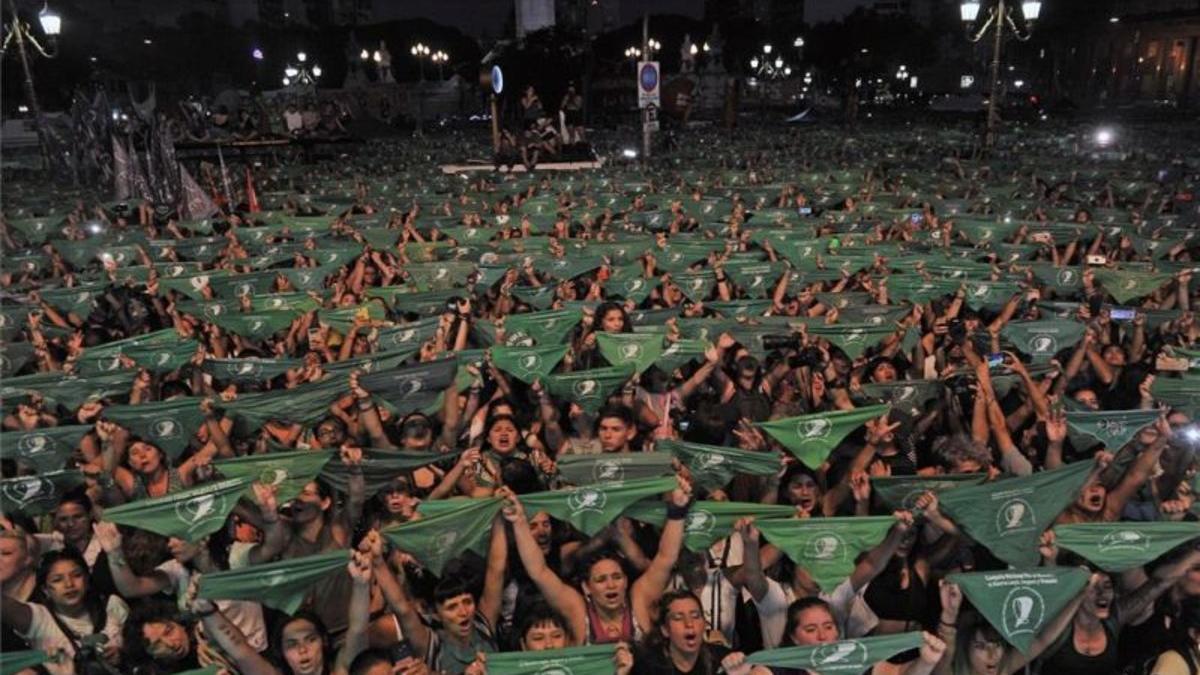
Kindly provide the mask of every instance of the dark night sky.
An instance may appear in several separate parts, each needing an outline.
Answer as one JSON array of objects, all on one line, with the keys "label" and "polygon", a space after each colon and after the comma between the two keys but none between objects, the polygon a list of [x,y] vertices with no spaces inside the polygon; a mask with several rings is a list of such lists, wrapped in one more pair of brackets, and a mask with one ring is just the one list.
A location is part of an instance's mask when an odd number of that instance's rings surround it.
[{"label": "dark night sky", "polygon": [[[439,23],[455,26],[470,34],[477,35],[484,33],[496,36],[513,10],[513,0],[377,0],[375,6],[376,17],[380,20],[420,18],[427,18]],[[632,23],[646,11],[655,14],[678,14],[702,19],[705,3],[701,0],[620,0],[620,17],[621,25]]]}]

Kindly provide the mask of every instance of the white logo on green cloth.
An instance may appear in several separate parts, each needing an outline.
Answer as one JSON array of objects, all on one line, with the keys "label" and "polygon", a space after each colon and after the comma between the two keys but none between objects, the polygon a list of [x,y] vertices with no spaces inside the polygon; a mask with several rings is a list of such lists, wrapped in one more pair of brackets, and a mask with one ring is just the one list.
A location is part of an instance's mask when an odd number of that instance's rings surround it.
[{"label": "white logo on green cloth", "polygon": [[641,290],[644,284],[643,280],[639,278],[635,278],[630,281],[627,285],[628,292],[635,292]]},{"label": "white logo on green cloth", "polygon": [[268,468],[261,472],[258,480],[265,485],[272,486],[278,486],[287,480],[290,476],[289,471],[284,468]]},{"label": "white logo on green cloth", "polygon": [[642,353],[642,349],[641,345],[634,343],[631,343],[621,346],[621,355],[624,360],[633,360],[639,358]]},{"label": "white logo on green cloth", "polygon": [[1105,435],[1113,438],[1123,436],[1127,430],[1127,425],[1123,420],[1109,419],[1100,421],[1097,425],[1098,429]]},{"label": "white logo on green cloth", "polygon": [[997,530],[1001,535],[1005,535],[1028,530],[1034,528],[1034,510],[1027,500],[1019,498],[1012,498],[1005,502],[997,511],[996,522]]},{"label": "white logo on green cloth", "polygon": [[239,376],[254,377],[258,377],[262,371],[262,365],[254,362],[244,362],[235,365],[234,368],[235,374]]},{"label": "white logo on green cloth", "polygon": [[209,281],[208,275],[198,275],[198,276],[191,278],[189,282],[193,289],[197,291],[201,290]]},{"label": "white logo on green cloth", "polygon": [[824,417],[810,420],[802,420],[797,423],[797,433],[804,439],[815,439],[828,437],[831,434],[833,425],[828,419]]},{"label": "white logo on green cloth", "polygon": [[1058,351],[1058,343],[1054,336],[1042,334],[1034,336],[1030,341],[1030,348],[1033,353],[1038,354],[1051,354]]},{"label": "white logo on green cloth", "polygon": [[87,290],[76,295],[75,300],[75,304],[83,304],[89,302],[91,295]]},{"label": "white logo on green cloth", "polygon": [[722,466],[726,461],[726,457],[718,453],[707,452],[698,455],[697,459],[698,469],[704,470]]},{"label": "white logo on green cloth", "polygon": [[422,390],[424,385],[423,381],[419,378],[414,377],[409,379],[401,388],[403,392],[404,396],[410,396],[415,394]]},{"label": "white logo on green cloth", "polygon": [[212,317],[219,316],[223,311],[223,306],[219,304],[212,304],[207,306],[206,305],[204,312],[208,315]]},{"label": "white logo on green cloth", "polygon": [[869,665],[868,661],[869,657],[866,647],[860,641],[844,641],[820,646],[814,650],[810,658],[812,668],[826,668],[835,667],[840,670],[845,669],[865,670]]},{"label": "white logo on green cloth", "polygon": [[263,583],[270,588],[274,588],[286,584],[288,577],[287,571],[283,570],[277,570],[264,575]]},{"label": "white logo on green cloth", "polygon": [[573,388],[574,393],[581,398],[585,398],[593,396],[598,393],[598,382],[593,379],[586,379],[576,382]]},{"label": "white logo on green cloth", "polygon": [[46,479],[35,477],[28,477],[10,482],[4,485],[4,495],[17,504],[19,508],[23,508],[31,502],[53,491],[53,485]]},{"label": "white logo on green cloth", "polygon": [[844,338],[844,342],[848,344],[850,343],[861,342],[865,340],[865,329],[857,328],[849,331]]},{"label": "white logo on green cloth", "polygon": [[574,675],[573,670],[564,665],[558,664],[553,664],[545,666],[538,670],[536,675]]},{"label": "white logo on green cloth", "polygon": [[619,461],[611,460],[602,460],[595,464],[593,470],[593,475],[594,479],[602,481],[615,481],[623,479],[624,475],[624,467]]},{"label": "white logo on green cloth", "polygon": [[1013,589],[1009,592],[1004,602],[1002,616],[1002,631],[1009,637],[1024,633],[1035,633],[1040,627],[1044,619],[1045,609],[1045,602],[1043,596],[1037,591],[1027,586],[1022,586]]},{"label": "white logo on green cloth", "polygon": [[155,361],[155,365],[160,366],[165,366],[169,362],[171,355],[169,352],[163,352],[156,355]]},{"label": "white logo on green cloth", "polygon": [[98,364],[100,370],[107,372],[115,371],[120,368],[121,364],[120,354],[118,354],[110,359],[101,361]]},{"label": "white logo on green cloth", "polygon": [[589,511],[596,512],[602,512],[607,502],[607,496],[603,491],[593,488],[580,488],[568,495],[567,500],[568,506],[571,510],[571,515],[577,515],[581,513]]},{"label": "white logo on green cloth", "polygon": [[397,344],[411,342],[416,336],[416,329],[405,329],[395,334],[392,341]]},{"label": "white logo on green cloth", "polygon": [[178,518],[187,525],[189,532],[204,525],[208,521],[216,517],[221,517],[225,510],[226,496],[218,494],[206,494],[196,496],[176,504],[175,511]]},{"label": "white logo on green cloth", "polygon": [[542,360],[539,354],[529,354],[528,355],[522,356],[519,361],[519,368],[525,372],[530,373],[539,371],[542,365]]},{"label": "white logo on green cloth", "polygon": [[175,420],[171,418],[161,418],[152,424],[152,431],[155,437],[161,439],[173,438],[181,434],[181,425]]},{"label": "white logo on green cloth", "polygon": [[832,531],[820,532],[810,539],[805,550],[805,558],[812,560],[833,560],[845,557],[846,544],[840,535]]},{"label": "white logo on green cloth", "polygon": [[1105,553],[1120,551],[1144,551],[1148,550],[1151,542],[1149,537],[1135,530],[1118,530],[1104,535],[1099,543],[1098,548],[1100,552]]},{"label": "white logo on green cloth", "polygon": [[433,545],[434,553],[439,556],[444,556],[449,555],[453,546],[456,542],[459,536],[457,531],[450,530],[439,534],[434,538]]},{"label": "white logo on green cloth", "polygon": [[51,445],[49,437],[44,434],[35,434],[22,437],[18,443],[18,449],[23,453],[28,455],[35,454],[48,450]]},{"label": "white logo on green cloth", "polygon": [[685,529],[685,534],[710,534],[716,525],[716,518],[709,512],[702,510],[693,510],[688,515],[686,520]]},{"label": "white logo on green cloth", "polygon": [[533,338],[523,331],[516,331],[506,338],[506,346],[522,346],[526,347],[533,346],[534,342]]}]

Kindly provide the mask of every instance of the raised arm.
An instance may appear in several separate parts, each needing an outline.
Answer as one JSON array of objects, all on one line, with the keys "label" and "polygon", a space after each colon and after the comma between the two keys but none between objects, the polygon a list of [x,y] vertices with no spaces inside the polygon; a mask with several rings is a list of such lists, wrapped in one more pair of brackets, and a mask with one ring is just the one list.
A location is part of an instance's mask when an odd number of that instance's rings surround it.
[{"label": "raised arm", "polygon": [[1154,429],[1158,432],[1158,438],[1138,455],[1134,462],[1126,471],[1119,484],[1107,494],[1103,516],[1104,520],[1110,522],[1119,520],[1126,504],[1133,498],[1144,483],[1152,476],[1161,455],[1170,439],[1172,432],[1164,416],[1156,421]]},{"label": "raised arm", "polygon": [[362,372],[355,370],[350,374],[349,379],[350,388],[356,399],[359,413],[359,420],[361,427],[367,434],[373,447],[388,449],[392,449],[396,447],[390,440],[384,431],[381,419],[369,391],[362,387],[359,379]]},{"label": "raised arm", "polygon": [[170,588],[170,579],[163,572],[156,570],[145,576],[138,575],[131,568],[125,558],[122,546],[122,537],[116,525],[105,521],[101,521],[92,525],[94,534],[106,554],[107,562],[116,590],[125,598],[139,598],[151,596]]},{"label": "raised arm", "polygon": [[526,573],[538,588],[551,607],[557,611],[571,624],[572,634],[581,641],[586,634],[586,603],[579,591],[564,582],[547,565],[543,554],[530,529],[523,506],[515,496],[509,496],[507,503],[502,512],[505,519],[512,524],[513,535],[518,553]]},{"label": "raised arm", "polygon": [[502,604],[508,558],[508,539],[504,521],[498,514],[493,521],[483,592],[480,597],[479,608],[490,627],[494,628],[498,625]]},{"label": "raised arm", "polygon": [[194,575],[187,593],[185,602],[192,613],[200,617],[206,634],[214,640],[222,652],[230,657],[242,675],[281,675],[279,671],[250,645],[242,631],[226,617],[211,600],[197,597],[197,592],[200,575]]},{"label": "raised arm", "polygon": [[635,620],[642,626],[650,626],[654,624],[653,609],[665,590],[671,574],[683,545],[684,537],[684,523],[692,499],[690,486],[680,479],[680,486],[673,490],[667,505],[667,519],[659,543],[658,551],[645,572],[633,583],[630,594],[630,599]]},{"label": "raised arm", "polygon": [[252,484],[252,496],[259,509],[261,516],[261,527],[264,533],[263,540],[250,549],[248,556],[249,565],[258,564],[274,560],[290,542],[291,531],[281,520],[278,512],[277,499],[277,486],[256,482]]},{"label": "raised arm", "polygon": [[348,612],[348,627],[344,643],[337,653],[332,675],[348,675],[351,664],[357,656],[369,646],[367,634],[370,621],[373,557],[370,553],[355,550],[347,567],[353,583]]}]

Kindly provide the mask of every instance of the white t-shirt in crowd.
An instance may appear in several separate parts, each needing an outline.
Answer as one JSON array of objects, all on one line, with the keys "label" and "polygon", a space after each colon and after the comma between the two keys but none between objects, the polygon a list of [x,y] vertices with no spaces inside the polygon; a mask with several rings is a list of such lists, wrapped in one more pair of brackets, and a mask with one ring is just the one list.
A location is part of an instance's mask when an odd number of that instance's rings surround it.
[{"label": "white t-shirt in crowd", "polygon": [[[878,623],[878,619],[862,597],[861,592],[855,593],[849,580],[845,580],[830,593],[822,593],[817,597],[829,603],[839,628],[839,633],[843,639],[861,637],[873,630]],[[749,591],[743,590],[744,597],[754,603],[759,614],[764,648],[768,649],[777,647],[781,644],[786,624],[788,608],[795,598],[790,588],[786,588],[776,580],[767,577],[768,591],[761,600],[754,600]]]},{"label": "white t-shirt in crowd", "polygon": [[[268,642],[262,609],[260,603],[241,600],[217,600],[215,603],[217,607],[228,620],[240,629],[245,636],[249,645],[258,652],[265,650]],[[186,594],[191,578],[191,571],[174,558],[159,565],[156,569],[166,575],[170,581],[172,591],[177,598],[183,598]]]},{"label": "white t-shirt in crowd", "polygon": [[[75,675],[73,659],[76,652],[71,640],[62,630],[56,622],[49,609],[40,604],[30,603],[32,617],[28,633],[21,635],[35,649],[43,651],[49,655],[64,653],[64,657],[54,662],[48,661],[43,665],[51,675]],[[121,646],[121,633],[130,609],[118,595],[110,595],[106,605],[106,618],[102,633],[108,637],[108,645]],[[60,615],[59,620],[80,638],[95,633],[90,617],[74,618]]]}]

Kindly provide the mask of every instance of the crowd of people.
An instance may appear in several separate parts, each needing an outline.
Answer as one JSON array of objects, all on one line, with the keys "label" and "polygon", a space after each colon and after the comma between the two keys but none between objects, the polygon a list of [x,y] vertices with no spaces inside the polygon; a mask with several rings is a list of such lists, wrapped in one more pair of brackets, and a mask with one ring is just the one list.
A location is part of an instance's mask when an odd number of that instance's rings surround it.
[{"label": "crowd of people", "polygon": [[[204,220],[178,220],[171,210],[24,185],[5,189],[0,306],[2,428],[0,435],[0,665],[5,673],[493,674],[1010,674],[1028,668],[1050,675],[1200,672],[1200,528],[1196,503],[1200,356],[1197,324],[1195,165],[1146,179],[1165,155],[1130,158],[1054,157],[1055,138],[1031,139],[988,162],[954,158],[955,140],[930,129],[782,134],[746,128],[735,138],[697,138],[664,163],[559,176],[439,176],[434,160],[458,145],[439,139],[375,142],[336,162],[254,170],[265,211],[243,204]],[[545,118],[535,101],[524,108],[532,126]]]}]

